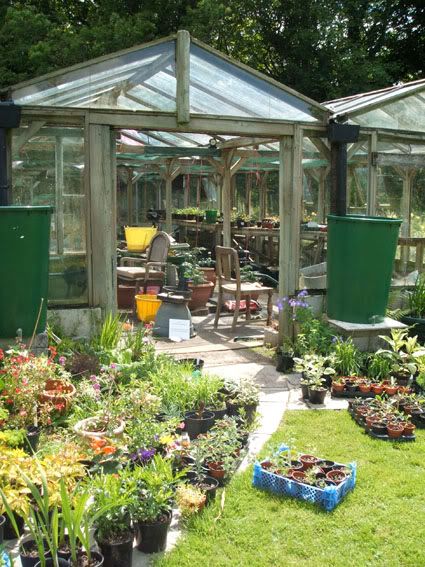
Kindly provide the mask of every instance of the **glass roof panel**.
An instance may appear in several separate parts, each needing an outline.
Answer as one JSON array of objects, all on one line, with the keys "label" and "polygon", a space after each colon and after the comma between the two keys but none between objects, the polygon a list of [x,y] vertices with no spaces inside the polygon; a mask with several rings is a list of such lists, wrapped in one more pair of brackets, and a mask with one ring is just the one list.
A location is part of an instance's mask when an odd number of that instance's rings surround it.
[{"label": "glass roof panel", "polygon": [[219,114],[229,116],[257,117],[295,121],[316,122],[320,120],[323,115],[319,108],[300,98],[247,71],[209,51],[191,42],[190,53],[190,96],[191,112],[198,113]]},{"label": "glass roof panel", "polygon": [[383,105],[352,117],[351,120],[357,124],[364,126],[382,128],[387,128],[411,131],[425,131],[425,100],[419,93],[411,96],[405,97]]},{"label": "glass roof panel", "polygon": [[12,90],[12,96],[16,104],[27,105],[119,109],[174,111],[176,107],[175,50],[175,41],[171,40],[154,45],[128,52],[72,69],[61,74],[52,74],[49,78]]}]

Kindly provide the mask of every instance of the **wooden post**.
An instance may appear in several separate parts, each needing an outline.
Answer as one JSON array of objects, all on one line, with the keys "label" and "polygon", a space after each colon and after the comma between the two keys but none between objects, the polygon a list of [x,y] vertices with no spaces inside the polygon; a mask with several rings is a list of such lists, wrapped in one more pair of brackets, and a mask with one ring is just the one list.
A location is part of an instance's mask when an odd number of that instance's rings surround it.
[{"label": "wooden post", "polygon": [[133,208],[134,210],[133,203],[133,181],[132,183],[133,172],[132,168],[127,168],[127,221],[129,226],[133,226]]},{"label": "wooden post", "polygon": [[189,123],[190,119],[190,100],[189,96],[190,76],[190,33],[184,30],[179,30],[177,33],[176,48],[176,100],[177,120],[178,124],[182,124]]},{"label": "wooden post", "polygon": [[63,206],[64,178],[63,140],[60,136],[55,138],[55,183],[56,187],[55,200],[56,204],[55,217],[55,221],[57,245],[57,253],[62,256],[64,252],[64,229]]},{"label": "wooden post", "polygon": [[230,169],[233,156],[233,150],[226,150],[223,155],[222,194],[223,225],[223,246],[230,247],[232,243],[231,230],[231,173]]},{"label": "wooden post", "polygon": [[321,224],[325,222],[326,212],[326,178],[329,171],[329,167],[324,168],[320,168],[318,174],[318,207],[317,222]]},{"label": "wooden post", "polygon": [[[401,203],[401,212],[402,224],[400,230],[400,236],[405,237],[410,237],[411,219],[411,203],[412,181],[417,170],[409,168],[394,167],[402,179],[403,185]],[[410,258],[410,246],[402,246],[401,249],[401,259],[400,257],[403,272],[406,273],[408,262]]]},{"label": "wooden post", "polygon": [[370,216],[374,216],[376,213],[377,185],[377,164],[376,160],[377,148],[377,140],[378,142],[377,132],[372,132],[369,139],[368,150],[368,181],[367,204],[367,214]]},{"label": "wooden post", "polygon": [[166,232],[171,234],[172,230],[172,183],[175,178],[180,174],[181,169],[179,165],[175,166],[173,161],[175,160],[171,159],[166,162],[165,172],[163,176],[165,180],[166,198]]},{"label": "wooden post", "polygon": [[[284,136],[280,139],[279,146],[279,209],[280,219],[279,272],[279,294],[281,298],[294,295],[298,287],[299,275],[299,260],[301,209],[302,193],[302,130],[296,126],[294,137]],[[293,327],[290,310],[286,308],[280,311],[279,322],[279,332],[280,342],[285,336],[293,338]]]},{"label": "wooden post", "polygon": [[93,305],[101,307],[104,314],[108,312],[115,312],[116,308],[116,185],[115,135],[108,126],[98,125],[90,125],[88,138],[90,161],[89,182],[91,244],[92,266]]}]

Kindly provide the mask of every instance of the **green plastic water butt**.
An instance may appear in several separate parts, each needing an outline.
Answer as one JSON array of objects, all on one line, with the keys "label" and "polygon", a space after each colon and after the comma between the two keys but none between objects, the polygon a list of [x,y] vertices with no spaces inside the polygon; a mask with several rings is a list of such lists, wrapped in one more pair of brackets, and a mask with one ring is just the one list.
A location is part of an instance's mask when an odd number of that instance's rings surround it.
[{"label": "green plastic water butt", "polygon": [[22,329],[23,337],[32,336],[35,326],[43,297],[44,299],[40,317],[36,332],[45,331],[46,321],[48,285],[50,225],[52,208],[45,206],[27,207],[9,206],[0,208],[0,256],[1,260],[0,295],[0,338],[14,338],[18,329]]},{"label": "green plastic water butt", "polygon": [[376,323],[382,321],[385,316],[398,237],[401,220],[376,217],[366,217],[354,215],[342,216],[328,215],[327,289],[327,312],[329,318],[354,323]]}]

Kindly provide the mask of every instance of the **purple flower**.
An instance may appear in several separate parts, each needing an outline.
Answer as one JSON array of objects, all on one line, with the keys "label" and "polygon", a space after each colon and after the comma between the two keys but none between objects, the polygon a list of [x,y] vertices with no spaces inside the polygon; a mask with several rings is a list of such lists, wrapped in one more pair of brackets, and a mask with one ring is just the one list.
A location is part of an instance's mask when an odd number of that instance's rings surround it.
[{"label": "purple flower", "polygon": [[67,359],[63,356],[59,357],[59,363],[61,366],[65,366],[66,360]]},{"label": "purple flower", "polygon": [[306,289],[299,291],[298,297],[304,297],[308,296],[308,291]]},{"label": "purple flower", "polygon": [[97,376],[95,375],[90,375],[90,377],[89,377],[92,382],[97,382]]},{"label": "purple flower", "polygon": [[99,383],[94,383],[93,385],[93,389],[98,392],[99,392],[101,388]]}]

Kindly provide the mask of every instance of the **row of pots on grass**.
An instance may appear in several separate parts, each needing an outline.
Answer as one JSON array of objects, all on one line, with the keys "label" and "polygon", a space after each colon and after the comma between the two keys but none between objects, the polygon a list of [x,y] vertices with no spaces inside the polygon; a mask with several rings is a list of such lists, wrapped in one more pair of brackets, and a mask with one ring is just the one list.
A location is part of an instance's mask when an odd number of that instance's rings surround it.
[{"label": "row of pots on grass", "polygon": [[345,377],[339,377],[333,380],[332,381],[332,393],[347,393],[355,396],[358,393],[380,395],[384,393],[389,396],[393,396],[400,392],[401,393],[409,392],[410,390],[405,386],[400,386],[393,380],[385,380],[381,382],[376,382],[362,377],[349,376]]},{"label": "row of pots on grass", "polygon": [[367,432],[383,438],[387,436],[390,439],[413,438],[416,428],[415,424],[411,420],[408,413],[402,414],[394,407],[380,407],[371,403],[371,400],[356,400],[355,403],[350,404],[349,411],[359,425],[363,426]]}]

